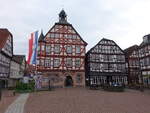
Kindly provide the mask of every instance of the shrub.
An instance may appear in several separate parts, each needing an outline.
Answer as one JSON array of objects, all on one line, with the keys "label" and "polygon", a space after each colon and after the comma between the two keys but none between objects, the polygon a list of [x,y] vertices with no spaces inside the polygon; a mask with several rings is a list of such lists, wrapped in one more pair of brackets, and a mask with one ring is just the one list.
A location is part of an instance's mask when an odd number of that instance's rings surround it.
[{"label": "shrub", "polygon": [[35,85],[34,81],[32,81],[28,83],[18,82],[17,81],[16,88],[15,90],[17,90],[15,91],[20,93],[33,92],[34,90],[34,85]]}]

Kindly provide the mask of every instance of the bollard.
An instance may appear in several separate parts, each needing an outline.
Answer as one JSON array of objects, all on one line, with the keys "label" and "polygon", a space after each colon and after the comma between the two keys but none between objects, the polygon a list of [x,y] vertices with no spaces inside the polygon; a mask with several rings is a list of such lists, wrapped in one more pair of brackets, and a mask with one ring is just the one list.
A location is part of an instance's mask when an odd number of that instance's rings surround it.
[{"label": "bollard", "polygon": [[140,86],[140,91],[143,92],[144,92],[144,87],[142,86]]},{"label": "bollard", "polygon": [[14,90],[13,92],[13,96],[17,95],[16,94]]},{"label": "bollard", "polygon": [[51,91],[50,79],[49,82],[49,90]]}]

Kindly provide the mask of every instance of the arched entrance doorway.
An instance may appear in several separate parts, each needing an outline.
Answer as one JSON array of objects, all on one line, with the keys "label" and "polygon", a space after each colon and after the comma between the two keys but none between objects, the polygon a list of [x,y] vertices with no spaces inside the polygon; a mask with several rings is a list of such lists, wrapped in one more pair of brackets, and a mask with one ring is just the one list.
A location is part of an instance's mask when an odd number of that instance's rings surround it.
[{"label": "arched entrance doorway", "polygon": [[66,76],[65,82],[65,86],[68,87],[72,87],[73,85],[73,81],[71,76]]}]

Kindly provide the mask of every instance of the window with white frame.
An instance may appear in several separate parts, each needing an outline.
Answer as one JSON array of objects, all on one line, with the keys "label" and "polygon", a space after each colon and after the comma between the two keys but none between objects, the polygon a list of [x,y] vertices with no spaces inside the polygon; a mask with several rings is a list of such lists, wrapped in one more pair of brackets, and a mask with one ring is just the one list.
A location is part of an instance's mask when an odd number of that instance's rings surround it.
[{"label": "window with white frame", "polygon": [[50,67],[51,63],[50,59],[45,59],[45,67]]},{"label": "window with white frame", "polygon": [[54,59],[54,67],[59,67],[60,63],[60,59]]},{"label": "window with white frame", "polygon": [[67,46],[66,49],[67,53],[70,54],[72,53],[72,46]]},{"label": "window with white frame", "polygon": [[67,37],[71,39],[72,37],[71,33],[70,35],[69,33]]},{"label": "window with white frame", "polygon": [[67,58],[66,61],[66,66],[68,67],[72,67],[72,58]]},{"label": "window with white frame", "polygon": [[40,62],[41,66],[44,66],[44,59],[39,60],[42,62]]},{"label": "window with white frame", "polygon": [[64,34],[64,38],[68,38],[68,35],[66,34]]},{"label": "window with white frame", "polygon": [[50,54],[51,50],[51,46],[50,45],[46,45],[46,54]]},{"label": "window with white frame", "polygon": [[76,39],[78,37],[75,35],[73,35],[73,39]]},{"label": "window with white frame", "polygon": [[76,77],[76,81],[77,83],[81,83],[82,81],[82,77],[79,73]]},{"label": "window with white frame", "polygon": [[54,52],[56,53],[60,53],[60,45],[55,45],[54,48]]},{"label": "window with white frame", "polygon": [[81,58],[77,58],[75,61],[75,67],[80,67],[81,62],[80,59]]},{"label": "window with white frame", "polygon": [[55,36],[56,38],[60,38],[60,34],[56,33]]},{"label": "window with white frame", "polygon": [[78,55],[81,51],[81,47],[80,46],[76,46],[76,53],[78,53]]},{"label": "window with white frame", "polygon": [[39,65],[39,59],[37,59],[36,64]]},{"label": "window with white frame", "polygon": [[51,33],[50,36],[51,38],[55,38],[55,34],[53,33]]}]

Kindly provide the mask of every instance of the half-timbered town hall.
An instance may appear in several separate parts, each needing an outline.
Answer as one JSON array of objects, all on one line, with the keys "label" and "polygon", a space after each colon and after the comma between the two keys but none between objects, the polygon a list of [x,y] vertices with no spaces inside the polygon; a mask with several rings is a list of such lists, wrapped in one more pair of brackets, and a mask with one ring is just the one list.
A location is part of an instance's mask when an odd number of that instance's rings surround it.
[{"label": "half-timbered town hall", "polygon": [[87,52],[85,66],[86,64],[86,78],[89,82],[88,81],[89,85],[95,84],[99,85],[106,84],[110,84],[114,83],[121,84],[127,84],[127,73],[126,66],[125,55],[121,48],[117,45],[114,41],[103,38],[101,41]]},{"label": "half-timbered town hall", "polygon": [[85,42],[74,28],[67,20],[67,16],[64,10],[62,10],[59,14],[59,22],[55,23],[55,25],[47,32],[45,36],[44,36],[42,32],[39,38],[38,48],[37,65],[37,71],[42,74],[43,78],[46,81],[50,80],[50,83],[54,86],[60,87],[71,86],[84,86],[85,84],[85,70],[84,66],[85,62],[85,57],[86,47],[87,43]]}]

